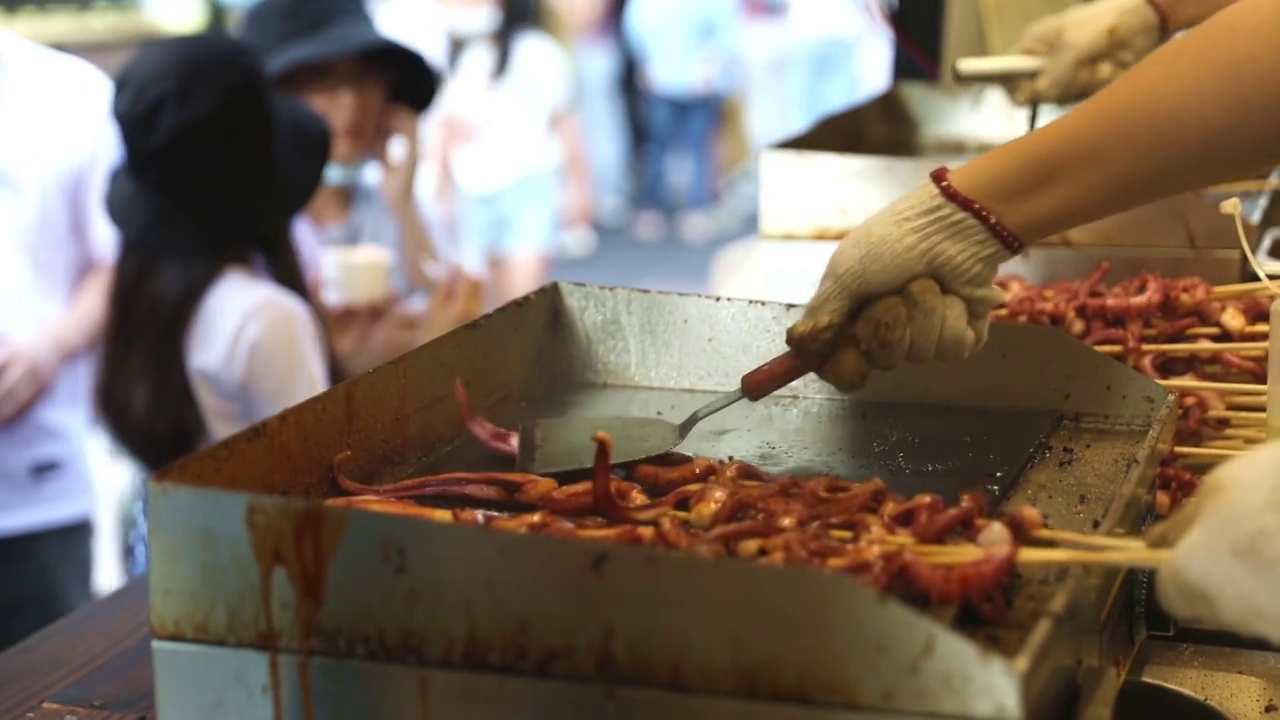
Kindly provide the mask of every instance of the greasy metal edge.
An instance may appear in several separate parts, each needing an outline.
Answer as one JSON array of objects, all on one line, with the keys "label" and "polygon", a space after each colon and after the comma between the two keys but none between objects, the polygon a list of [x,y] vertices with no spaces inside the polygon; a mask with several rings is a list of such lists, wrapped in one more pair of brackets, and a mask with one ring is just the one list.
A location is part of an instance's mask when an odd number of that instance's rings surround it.
[{"label": "greasy metal edge", "polygon": [[[156,537],[150,588],[154,638],[504,672],[798,702],[817,702],[848,707],[879,707],[975,718],[1019,718],[1022,682],[1006,659],[896,600],[840,574],[709,560],[647,547],[615,547],[545,536],[525,536],[324,507],[292,499],[193,489],[171,483],[153,486]],[[235,519],[270,518],[247,537]],[[255,565],[266,584],[236,578]],[[807,601],[800,608],[777,595],[780,588]],[[186,552],[192,545],[204,545],[198,557]]]},{"label": "greasy metal edge", "polygon": [[[564,366],[535,367],[517,352],[495,356],[492,368],[480,368],[449,357],[449,352],[465,345],[462,334],[453,333],[339,389],[327,393],[163,472],[164,481],[153,484],[153,510],[159,515],[188,518],[208,512],[220,493],[186,485],[230,485],[247,489],[252,483],[227,477],[225,469],[239,447],[258,445],[257,457],[293,497],[318,497],[330,492],[325,459],[297,463],[301,451],[281,452],[306,438],[310,455],[343,447],[345,437],[367,437],[382,431],[400,439],[438,437],[458,432],[456,413],[437,412],[419,397],[409,397],[402,407],[379,406],[369,413],[350,413],[351,404],[363,397],[384,394],[398,382],[421,382],[414,371],[429,361],[432,374],[448,377],[452,371],[484,372],[503,381],[495,385],[514,393],[535,374],[559,371]],[[978,396],[987,404],[1010,407],[1055,407],[1046,403],[1064,401],[1073,412],[1105,414],[1116,409],[1118,401],[1133,402],[1136,408],[1122,420],[1150,424],[1155,413],[1153,395],[1145,388],[1127,380],[1118,387],[1089,387],[1056,399],[1042,386],[1009,388],[1011,373],[1029,363],[1042,363],[1059,374],[1089,377],[1095,371],[1114,378],[1118,364],[1050,328],[1007,326],[993,328],[984,381],[961,392],[953,381],[960,368],[909,368],[876,377],[864,395],[870,399],[903,399],[907,401],[960,401]],[[756,324],[782,328],[799,310],[793,306],[665,295],[569,285],[548,287],[514,307],[508,307],[469,326],[469,331],[481,330],[512,338],[512,345],[526,350],[553,341],[574,340],[594,322],[597,329],[564,365],[580,361],[591,354],[592,344],[611,331],[628,308],[645,307],[652,316],[667,310],[691,315],[694,321],[714,316],[731,325],[744,317]],[[250,504],[276,512],[300,513],[306,504],[262,496],[239,495],[239,504],[224,508],[230,525],[219,528],[216,524],[200,529],[211,538],[243,526],[244,513]],[[739,332],[724,339],[721,348],[727,356],[764,359],[777,350]],[[710,389],[737,381],[734,369],[722,363],[687,382]],[[206,588],[227,567],[205,557],[203,571],[196,567],[184,583],[191,587]],[[595,368],[597,383],[623,377],[629,358],[624,353]],[[219,643],[231,635],[194,627],[208,616],[197,613],[188,618],[190,638]],[[573,313],[572,306],[595,294],[594,319]],[[834,393],[810,379],[795,392],[831,397]],[[403,443],[381,448],[387,456],[371,458],[374,464],[403,456]],[[288,586],[273,591],[279,611],[290,611]],[[650,336],[638,332],[635,352],[654,353]],[[904,608],[903,626],[921,629],[921,616]],[[235,539],[243,552],[238,567],[252,567],[243,534]],[[680,342],[690,342],[696,333],[666,324]],[[646,369],[650,376],[639,381],[660,382],[663,368],[660,363]],[[179,552],[162,565],[169,569],[191,560]],[[948,627],[939,637],[960,639],[971,648],[977,647]],[[476,403],[482,411],[500,400],[483,396]],[[374,524],[369,532],[390,533],[398,526]],[[263,632],[260,615],[251,617],[253,633]],[[272,435],[271,452],[264,454],[261,436]],[[405,526],[396,536],[425,538]],[[261,598],[240,596],[240,602],[261,606]],[[557,541],[549,538],[521,538],[519,543]],[[192,528],[170,527],[175,537]],[[165,609],[158,620],[180,622],[182,617],[164,617]],[[460,532],[465,528],[436,528],[431,531]],[[855,603],[841,604],[841,612],[850,613]],[[339,513],[356,523],[358,513]],[[385,523],[393,519],[379,518],[367,522]],[[389,587],[364,583],[358,587]]]},{"label": "greasy metal edge", "polygon": [[[783,330],[801,317],[802,306],[774,302],[557,283],[568,310],[563,319],[567,330],[582,344],[577,359],[590,357],[598,361],[582,369],[586,382],[643,387],[672,387],[671,378],[679,377],[684,387],[718,391],[736,387],[743,371],[785,350]],[[875,372],[855,397],[856,401],[1061,410],[1064,414],[1095,417],[1117,424],[1151,425],[1168,393],[1162,387],[1055,328],[1021,323],[992,323],[987,344],[980,353],[958,362],[903,365],[891,372]],[[802,396],[839,399],[846,397],[812,375],[777,392],[776,397]],[[672,348],[712,347],[714,358],[734,358],[733,362],[708,362],[684,369]],[[775,341],[763,340],[751,331],[752,326],[766,326],[774,331]],[[606,323],[609,318],[626,317],[632,326],[623,330]],[[1064,394],[1053,389],[1054,382],[1075,382],[1073,391]],[[1011,378],[1034,374],[1033,382],[1013,384]],[[1079,378],[1113,378],[1099,383],[1080,383]]]},{"label": "greasy metal edge", "polygon": [[[1137,650],[1145,638],[1145,628],[1137,604],[1138,572],[1100,568],[1072,568],[1062,572],[1064,580],[1048,611],[1029,635],[1022,651],[1011,660],[1026,677],[1027,696],[1042,701],[1037,707],[1029,708],[1029,717],[1046,717],[1063,698],[1063,678],[1072,677],[1079,683],[1079,697],[1074,699],[1081,709],[1081,717],[1109,718],[1112,704]],[[1178,411],[1177,395],[1158,389],[1166,396],[1149,433],[1096,531],[1100,534],[1135,534],[1145,528],[1154,511],[1155,473],[1173,433]],[[1055,647],[1074,647],[1076,657],[1053,657]],[[1097,632],[1080,634],[1080,628],[1095,628]]]},{"label": "greasy metal edge", "polygon": [[[577,683],[530,677],[466,672],[348,659],[302,658],[292,653],[273,654],[255,650],[157,640],[153,642],[157,718],[269,718],[278,697],[282,718],[417,718],[437,720],[472,720],[476,718],[595,720],[602,718],[661,718],[665,720],[706,720],[713,717],[740,720],[936,720],[937,716],[852,710],[788,703],[775,703],[616,685]],[[313,694],[310,704],[302,702],[302,678],[304,663]],[[264,687],[261,678],[273,676],[278,679]]]}]

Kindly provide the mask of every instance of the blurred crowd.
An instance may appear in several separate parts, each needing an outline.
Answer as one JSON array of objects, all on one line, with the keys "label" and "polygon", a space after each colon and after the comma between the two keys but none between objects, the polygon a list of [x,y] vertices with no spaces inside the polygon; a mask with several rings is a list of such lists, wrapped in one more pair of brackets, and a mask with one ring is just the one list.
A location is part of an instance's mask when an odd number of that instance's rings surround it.
[{"label": "blurred crowd", "polygon": [[[471,30],[466,23],[513,32],[512,72],[526,75],[541,94],[537,111],[545,113],[546,102],[557,103],[550,164],[560,169],[554,205],[560,209],[557,235],[537,242],[531,230],[521,247],[541,246],[545,260],[578,258],[594,250],[594,231],[624,229],[636,241],[653,243],[676,239],[698,244],[717,237],[713,212],[728,173],[745,166],[754,151],[799,134],[823,118],[885,94],[893,80],[894,36],[886,0],[561,0],[502,2],[490,16],[460,14],[447,0],[369,0],[369,9],[380,30],[455,75],[455,84],[471,88],[455,40]],[[450,169],[420,180],[424,200],[440,219],[438,233],[449,236],[467,271],[487,275],[497,301],[524,293],[546,278],[545,264],[514,276],[484,266],[479,248],[490,249],[489,261],[512,252],[507,248],[488,248],[470,217],[488,217],[467,202],[466,157],[475,153],[459,148],[459,127],[501,123],[483,116],[509,117],[496,105],[483,112],[446,92],[424,115],[425,157]],[[492,145],[488,151],[508,157],[506,175],[514,176],[528,147],[518,156]],[[522,192],[506,196],[515,205],[536,192],[531,180]],[[509,120],[495,129],[517,145]],[[452,179],[452,188],[436,184]]]},{"label": "blurred crowd", "polygon": [[[755,152],[888,91],[893,79],[894,35],[884,0],[228,0],[232,32],[162,41],[141,47],[114,80],[82,59],[0,32],[0,260],[0,651],[89,599],[92,486],[86,443],[98,422],[136,466],[137,479],[375,366],[547,282],[553,263],[591,255],[602,231],[643,243],[707,243],[722,234],[715,211],[727,176]],[[146,570],[146,499],[140,494],[130,513],[129,567]]]}]

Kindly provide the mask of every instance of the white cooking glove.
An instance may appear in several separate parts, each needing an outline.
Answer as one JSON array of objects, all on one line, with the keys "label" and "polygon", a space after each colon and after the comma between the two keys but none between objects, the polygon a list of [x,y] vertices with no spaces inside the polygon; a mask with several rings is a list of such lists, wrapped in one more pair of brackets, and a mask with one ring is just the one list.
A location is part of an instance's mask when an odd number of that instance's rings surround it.
[{"label": "white cooking glove", "polygon": [[1161,41],[1161,18],[1148,0],[1092,0],[1037,20],[1024,33],[1010,52],[1046,57],[1047,65],[1039,75],[1013,84],[1010,92],[1014,101],[1020,104],[1074,101],[1092,94],[1157,47]]},{"label": "white cooking glove", "polygon": [[[931,181],[871,217],[842,239],[801,319],[787,330],[787,343],[802,354],[830,358],[818,375],[844,393],[855,391],[865,382],[865,373],[857,370],[859,363],[847,355],[863,352],[874,369],[888,370],[902,361],[921,362],[962,359],[982,347],[986,340],[990,312],[1004,297],[993,285],[998,265],[1012,256],[979,221],[944,197]],[[870,303],[894,305],[887,297],[900,294],[905,302],[877,313],[870,328],[866,319],[851,322]],[[878,335],[880,348],[869,347],[868,334]]]},{"label": "white cooking glove", "polygon": [[1228,630],[1280,644],[1280,452],[1280,442],[1270,442],[1217,466],[1205,479],[1195,496],[1165,521],[1152,527],[1145,538],[1153,546],[1173,546],[1172,559],[1156,573],[1156,594],[1163,608],[1179,621]]}]

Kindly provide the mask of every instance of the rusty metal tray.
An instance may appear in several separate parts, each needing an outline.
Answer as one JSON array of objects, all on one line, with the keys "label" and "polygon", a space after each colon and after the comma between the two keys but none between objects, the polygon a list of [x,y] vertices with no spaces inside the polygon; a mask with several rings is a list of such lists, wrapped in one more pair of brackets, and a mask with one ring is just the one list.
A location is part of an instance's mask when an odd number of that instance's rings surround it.
[{"label": "rusty metal tray", "polygon": [[[312,501],[339,492],[329,476],[330,459],[345,448],[355,451],[352,474],[373,481],[436,467],[479,467],[493,461],[464,439],[451,394],[454,376],[467,378],[477,409],[502,423],[552,413],[679,413],[699,403],[703,393],[733,386],[739,373],[779,351],[782,329],[799,314],[795,306],[556,283],[162,471],[150,482],[151,622],[157,640],[262,649],[274,660],[260,687],[278,686],[278,655],[300,658],[298,688],[320,706],[328,689],[309,683],[307,656],[315,655],[895,712],[979,718],[1050,717],[1067,702],[1113,691],[1132,651],[1128,598],[1119,572],[1056,571],[1023,576],[1010,618],[996,626],[970,628],[877,594],[845,577],[801,568],[771,568],[650,549],[508,534],[323,507]],[[856,476],[877,473],[902,492],[987,486],[1014,499],[1035,502],[1059,528],[1135,531],[1145,519],[1158,446],[1171,430],[1172,397],[1151,381],[1051,328],[999,324],[985,353],[960,364],[910,367],[879,376],[854,400],[839,397],[811,378],[756,406],[735,407],[702,426],[685,446],[692,452],[740,457],[772,469],[807,466]]]}]

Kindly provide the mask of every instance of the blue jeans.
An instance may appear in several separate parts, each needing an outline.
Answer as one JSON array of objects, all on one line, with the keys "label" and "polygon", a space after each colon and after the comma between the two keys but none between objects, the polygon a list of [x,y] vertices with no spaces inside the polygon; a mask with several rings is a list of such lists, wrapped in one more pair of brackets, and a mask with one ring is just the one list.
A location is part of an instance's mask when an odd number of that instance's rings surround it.
[{"label": "blue jeans", "polygon": [[693,176],[681,207],[698,209],[707,207],[714,202],[717,172],[714,140],[721,121],[723,98],[716,96],[678,99],[647,95],[643,97],[645,140],[638,205],[642,209],[667,209],[666,194],[667,163],[675,150],[684,150],[691,160]]},{"label": "blue jeans", "polygon": [[131,578],[147,572],[149,551],[147,520],[147,501],[148,497],[145,481],[137,489],[128,509],[125,523],[126,539],[125,555],[126,575]]}]

